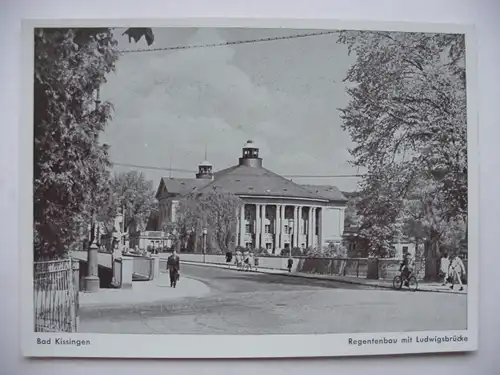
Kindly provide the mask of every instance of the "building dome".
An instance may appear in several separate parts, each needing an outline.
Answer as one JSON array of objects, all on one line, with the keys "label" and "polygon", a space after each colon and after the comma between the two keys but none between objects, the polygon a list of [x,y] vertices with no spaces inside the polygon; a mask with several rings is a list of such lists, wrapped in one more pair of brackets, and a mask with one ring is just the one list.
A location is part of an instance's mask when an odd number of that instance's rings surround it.
[{"label": "building dome", "polygon": [[256,143],[255,144],[252,140],[249,140],[244,144],[243,148],[246,149],[257,149],[259,148]]},{"label": "building dome", "polygon": [[262,167],[262,160],[259,156],[259,149],[256,143],[255,144],[252,140],[248,140],[245,144],[242,150],[242,157],[240,157],[239,162],[240,165],[244,165],[252,167]]},{"label": "building dome", "polygon": [[205,160],[203,161],[198,165],[200,166],[204,166],[211,167],[212,165],[209,161]]}]

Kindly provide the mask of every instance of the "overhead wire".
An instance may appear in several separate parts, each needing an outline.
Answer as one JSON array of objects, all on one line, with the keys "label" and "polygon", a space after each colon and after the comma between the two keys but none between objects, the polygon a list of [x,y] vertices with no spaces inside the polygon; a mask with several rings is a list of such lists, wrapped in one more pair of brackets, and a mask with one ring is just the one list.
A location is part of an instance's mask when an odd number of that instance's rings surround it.
[{"label": "overhead wire", "polygon": [[336,31],[326,31],[307,33],[297,34],[285,36],[281,36],[262,38],[243,40],[221,42],[221,43],[193,44],[194,45],[174,46],[153,48],[141,49],[136,49],[120,50],[119,53],[135,53],[150,52],[167,51],[186,50],[191,49],[210,48],[245,44],[260,43],[276,41],[280,40],[284,40],[304,38],[316,36],[329,35],[334,34],[340,32],[335,30]]},{"label": "overhead wire", "polygon": [[[176,168],[171,168],[154,166],[142,165],[130,164],[126,163],[112,162],[113,165],[121,167],[128,167],[132,168],[153,170],[168,171],[187,173],[197,173],[197,171],[188,169]],[[333,174],[331,175],[282,175],[282,177],[291,178],[356,178],[363,177],[363,174]]]}]

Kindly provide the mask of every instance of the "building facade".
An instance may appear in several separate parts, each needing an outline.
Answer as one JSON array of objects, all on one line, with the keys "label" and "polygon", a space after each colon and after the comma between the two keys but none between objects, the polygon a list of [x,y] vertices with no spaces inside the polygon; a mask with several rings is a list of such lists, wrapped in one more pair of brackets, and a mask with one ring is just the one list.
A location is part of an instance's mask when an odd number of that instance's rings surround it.
[{"label": "building facade", "polygon": [[231,193],[239,197],[244,203],[239,212],[236,233],[236,245],[246,248],[264,248],[271,254],[279,254],[282,249],[297,248],[317,248],[342,241],[344,225],[344,213],[347,200],[336,187],[325,185],[300,185],[265,168],[259,155],[259,149],[255,143],[248,141],[244,146],[237,165],[214,173],[212,164],[206,161],[199,164],[196,178],[189,179],[169,178],[162,178],[156,196],[159,202],[159,228],[163,228],[165,223],[176,221],[176,209],[182,196],[194,192],[203,194],[212,191]]}]

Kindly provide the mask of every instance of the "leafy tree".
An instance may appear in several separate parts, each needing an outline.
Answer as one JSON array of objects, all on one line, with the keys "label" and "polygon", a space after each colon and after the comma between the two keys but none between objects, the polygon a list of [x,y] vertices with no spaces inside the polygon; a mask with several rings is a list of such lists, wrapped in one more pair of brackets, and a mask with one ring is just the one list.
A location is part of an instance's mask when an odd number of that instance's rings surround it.
[{"label": "leafy tree", "polygon": [[133,222],[145,224],[155,209],[157,205],[152,181],[146,180],[144,174],[135,170],[133,171],[119,173],[114,175],[109,185],[110,194],[108,203],[104,209],[106,221],[110,227],[118,211],[123,212],[124,218],[124,223],[123,228],[126,233]]},{"label": "leafy tree", "polygon": [[[362,183],[363,197],[358,206],[361,211],[363,234],[369,238],[372,252],[383,255],[394,237],[400,235],[403,228],[401,216],[407,198],[418,191],[423,186],[433,186],[440,194],[440,204],[431,206],[437,211],[437,217],[444,222],[465,221],[467,214],[467,147],[465,53],[465,41],[463,35],[357,31],[345,31],[340,33],[339,42],[347,45],[350,53],[356,54],[356,60],[349,70],[345,81],[349,84],[347,91],[351,101],[341,110],[344,130],[348,131],[356,146],[351,151],[354,166],[366,168],[368,172]],[[427,240],[439,229],[426,225],[427,230],[425,236]]]},{"label": "leafy tree", "polygon": [[221,192],[212,191],[204,194],[196,193],[190,194],[180,200],[176,212],[175,230],[171,231],[177,233],[178,243],[186,241],[188,237],[194,236],[194,247],[197,248],[197,242],[203,228],[207,228],[208,234],[207,241],[213,242],[217,248],[224,252],[228,251],[235,245],[236,239],[236,225],[238,218],[238,211],[241,206],[242,202],[239,198],[232,194]]},{"label": "leafy tree", "polygon": [[[119,55],[117,43],[110,28],[44,28],[35,30],[34,35],[35,56],[34,67],[34,258],[62,256],[78,239],[82,228],[96,212],[106,191],[106,182],[109,178],[109,160],[106,146],[99,143],[98,138],[111,115],[111,103],[96,103],[95,93],[99,86],[105,82],[105,75],[113,70]],[[152,42],[151,35],[145,39]]]},{"label": "leafy tree", "polygon": [[211,238],[222,252],[226,252],[235,246],[236,240],[236,230],[238,218],[238,213],[240,208],[243,203],[240,198],[230,193],[218,192],[215,191],[203,194],[198,197],[201,208],[205,215],[208,230],[211,232]]}]

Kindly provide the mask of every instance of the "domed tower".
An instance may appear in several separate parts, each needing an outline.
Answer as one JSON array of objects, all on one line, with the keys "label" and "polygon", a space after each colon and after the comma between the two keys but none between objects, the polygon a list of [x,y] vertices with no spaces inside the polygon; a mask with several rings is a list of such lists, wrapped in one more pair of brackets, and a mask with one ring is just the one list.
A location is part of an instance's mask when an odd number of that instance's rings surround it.
[{"label": "domed tower", "polygon": [[248,140],[244,146],[242,150],[242,157],[239,158],[239,165],[242,165],[252,167],[258,167],[256,168],[262,167],[262,160],[259,156],[259,148],[252,140]]},{"label": "domed tower", "polygon": [[212,169],[212,164],[208,161],[207,160],[207,150],[205,145],[205,160],[198,165],[198,173],[196,174],[196,178],[199,179],[211,179],[213,178]]},{"label": "domed tower", "polygon": [[213,178],[212,169],[212,164],[206,160],[205,160],[198,165],[198,173],[196,174],[196,178],[199,179],[211,179]]}]

